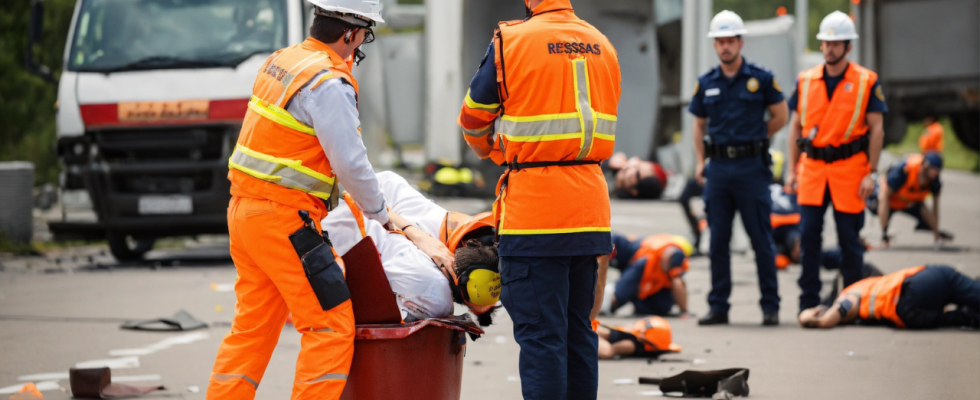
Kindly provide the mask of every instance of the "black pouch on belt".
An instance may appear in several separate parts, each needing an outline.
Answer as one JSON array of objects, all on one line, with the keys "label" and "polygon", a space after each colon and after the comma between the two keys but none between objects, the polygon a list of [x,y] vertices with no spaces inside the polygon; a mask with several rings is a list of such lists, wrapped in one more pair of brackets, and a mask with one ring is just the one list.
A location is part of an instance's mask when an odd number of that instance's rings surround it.
[{"label": "black pouch on belt", "polygon": [[309,282],[323,310],[327,311],[339,305],[351,297],[342,269],[335,259],[329,242],[325,242],[323,237],[317,230],[307,211],[300,211],[299,215],[304,220],[304,226],[290,235],[289,239],[301,261]]}]

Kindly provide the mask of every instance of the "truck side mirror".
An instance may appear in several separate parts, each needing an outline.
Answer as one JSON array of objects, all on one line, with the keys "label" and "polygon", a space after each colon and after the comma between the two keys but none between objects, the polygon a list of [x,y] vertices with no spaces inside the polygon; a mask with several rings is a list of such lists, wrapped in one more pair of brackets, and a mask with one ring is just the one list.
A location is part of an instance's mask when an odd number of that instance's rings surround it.
[{"label": "truck side mirror", "polygon": [[31,15],[28,28],[28,43],[26,49],[25,60],[26,68],[31,72],[39,76],[48,82],[53,83],[54,78],[49,67],[41,64],[36,59],[33,48],[35,44],[40,44],[43,30],[44,10],[44,5],[43,0],[32,0],[31,5]]}]

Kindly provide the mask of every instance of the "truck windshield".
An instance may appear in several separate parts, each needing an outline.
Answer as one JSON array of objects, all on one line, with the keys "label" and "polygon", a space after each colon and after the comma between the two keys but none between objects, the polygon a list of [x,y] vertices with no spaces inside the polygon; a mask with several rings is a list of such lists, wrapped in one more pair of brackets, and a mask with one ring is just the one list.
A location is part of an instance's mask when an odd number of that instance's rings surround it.
[{"label": "truck windshield", "polygon": [[179,68],[234,67],[255,54],[272,52],[286,46],[286,28],[285,1],[278,0],[84,0],[79,12],[67,67],[72,71],[110,72],[135,70]]}]

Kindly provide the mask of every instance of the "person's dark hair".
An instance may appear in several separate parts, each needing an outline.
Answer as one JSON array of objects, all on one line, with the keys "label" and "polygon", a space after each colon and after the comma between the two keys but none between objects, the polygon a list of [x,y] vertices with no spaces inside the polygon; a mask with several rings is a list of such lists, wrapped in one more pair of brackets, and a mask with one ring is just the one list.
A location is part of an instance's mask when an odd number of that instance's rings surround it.
[{"label": "person's dark hair", "polygon": [[634,188],[638,191],[635,197],[629,190],[621,189],[617,191],[617,197],[624,199],[659,199],[663,192],[663,186],[659,179],[653,175],[639,180]]},{"label": "person's dark hair", "polygon": [[341,20],[320,15],[315,15],[314,19],[309,31],[311,37],[323,43],[334,43],[342,38],[346,30],[352,30],[358,27]]},{"label": "person's dark hair", "polygon": [[[483,244],[479,239],[470,239],[465,242],[463,247],[457,249],[455,255],[455,267],[457,274],[461,273],[473,265],[484,265],[489,267],[493,270],[499,272],[499,258],[496,245],[489,245]],[[488,326],[492,324],[494,315],[496,311],[501,306],[497,306],[491,310],[484,313],[475,315],[480,326]]]}]

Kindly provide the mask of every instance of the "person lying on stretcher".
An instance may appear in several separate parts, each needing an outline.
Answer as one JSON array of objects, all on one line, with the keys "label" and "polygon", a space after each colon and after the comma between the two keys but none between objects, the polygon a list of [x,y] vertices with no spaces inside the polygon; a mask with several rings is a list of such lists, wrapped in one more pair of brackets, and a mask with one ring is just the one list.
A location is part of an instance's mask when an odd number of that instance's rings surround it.
[{"label": "person lying on stretcher", "polygon": [[439,206],[411,187],[405,179],[391,171],[376,174],[389,209],[389,219],[399,230],[389,232],[379,223],[364,217],[350,196],[345,193],[344,200],[323,219],[322,227],[329,235],[337,254],[345,254],[366,236],[370,236],[376,244],[386,274],[405,322],[449,316],[453,310],[453,302],[466,305],[476,316],[482,326],[490,325],[501,287],[496,246],[493,242],[494,233],[492,215],[483,213],[473,216],[449,211]]}]

